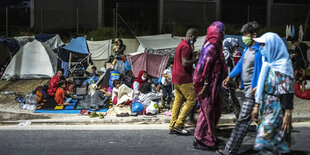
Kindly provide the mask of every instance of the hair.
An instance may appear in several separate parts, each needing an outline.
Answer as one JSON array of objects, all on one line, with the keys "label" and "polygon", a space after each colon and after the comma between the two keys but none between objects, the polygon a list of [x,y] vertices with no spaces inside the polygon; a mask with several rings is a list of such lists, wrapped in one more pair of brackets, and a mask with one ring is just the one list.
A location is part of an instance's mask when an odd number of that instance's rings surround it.
[{"label": "hair", "polygon": [[116,87],[117,84],[120,84],[120,80],[114,80],[113,83],[113,87]]},{"label": "hair", "polygon": [[294,37],[291,39],[292,43],[297,42],[298,42],[298,38],[296,37]]},{"label": "hair", "polygon": [[59,80],[58,83],[58,87],[60,87],[67,82],[64,81],[66,80]]},{"label": "hair", "polygon": [[96,70],[97,68],[98,67],[95,66],[91,67],[91,69]]},{"label": "hair", "polygon": [[257,22],[255,21],[251,21],[253,22],[249,22],[242,26],[241,30],[239,31],[244,34],[245,34],[249,33],[253,35],[254,33],[258,33],[259,29],[259,26]]},{"label": "hair", "polygon": [[187,30],[186,35],[187,36],[198,36],[198,30],[195,28],[191,28]]},{"label": "hair", "polygon": [[116,40],[120,42],[120,45],[123,45],[123,41],[120,39]]},{"label": "hair", "polygon": [[60,71],[63,73],[64,73],[64,69],[63,68],[59,68],[58,67],[57,72]]}]

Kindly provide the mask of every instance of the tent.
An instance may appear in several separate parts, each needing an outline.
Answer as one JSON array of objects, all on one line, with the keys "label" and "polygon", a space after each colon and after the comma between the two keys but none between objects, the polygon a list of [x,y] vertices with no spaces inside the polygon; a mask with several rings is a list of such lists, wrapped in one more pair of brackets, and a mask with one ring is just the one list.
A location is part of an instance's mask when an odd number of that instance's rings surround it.
[{"label": "tent", "polygon": [[146,52],[147,53],[143,53],[132,56],[127,56],[127,58],[132,67],[132,71],[135,77],[137,77],[139,72],[139,71],[143,70],[147,71],[148,75],[150,75],[156,77],[161,77],[166,67],[169,57],[170,56],[167,56],[157,55]]},{"label": "tent", "polygon": [[[61,67],[65,70],[65,76],[68,76],[68,70],[70,69],[71,71],[74,70],[78,63],[79,64],[83,64],[87,59],[87,64],[85,65],[88,65],[89,56],[90,52],[89,52],[87,43],[86,38],[87,37],[75,37],[77,38],[72,38],[69,43],[65,46],[62,47],[59,54],[62,61]],[[77,63],[72,67],[71,65],[72,59],[72,54],[76,54],[73,56],[77,56],[78,58]],[[86,67],[88,67],[83,65],[85,69]],[[81,58],[82,57],[81,61],[79,58]]]},{"label": "tent", "polygon": [[7,46],[5,42],[5,39],[1,39],[0,37],[0,56],[1,54],[0,61],[0,67],[1,67],[6,64],[9,59],[10,61],[11,56],[11,52]]},{"label": "tent", "polygon": [[41,42],[46,46],[53,50],[57,50],[56,49],[64,44],[61,39],[59,35],[57,34],[38,34],[40,35],[36,35],[35,38],[37,40]]},{"label": "tent", "polygon": [[54,76],[56,71],[57,60],[57,56],[52,50],[47,47],[46,47],[40,42],[36,40],[31,41],[33,42],[29,42],[24,45],[13,58],[6,69],[2,77],[2,79],[10,80],[11,79],[25,79],[46,78],[50,78]]},{"label": "tent", "polygon": [[[184,37],[176,36],[172,36],[172,34],[160,34],[162,35],[158,35],[142,36],[136,37],[140,44],[136,53],[132,53],[129,55],[134,55],[142,53],[146,51],[147,49],[150,53],[164,55],[169,55],[173,57],[176,48]],[[195,47],[195,51],[200,50],[204,42],[205,37],[203,36],[199,36],[201,37],[198,37],[194,45]]]},{"label": "tent", "polygon": [[87,41],[88,47],[91,54],[91,58],[95,66],[99,67],[103,67],[104,66],[104,62],[108,60],[112,53],[112,40],[104,40],[102,41]]}]

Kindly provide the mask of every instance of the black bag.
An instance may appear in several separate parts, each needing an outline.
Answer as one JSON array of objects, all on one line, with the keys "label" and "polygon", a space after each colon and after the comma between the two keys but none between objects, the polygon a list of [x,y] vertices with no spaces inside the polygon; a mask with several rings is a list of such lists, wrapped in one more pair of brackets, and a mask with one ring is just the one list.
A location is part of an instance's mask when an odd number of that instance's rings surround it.
[{"label": "black bag", "polygon": [[296,47],[298,47],[301,54],[304,62],[302,67],[305,69],[307,69],[309,66],[309,61],[307,60],[305,60],[303,53],[303,52],[299,46]]}]

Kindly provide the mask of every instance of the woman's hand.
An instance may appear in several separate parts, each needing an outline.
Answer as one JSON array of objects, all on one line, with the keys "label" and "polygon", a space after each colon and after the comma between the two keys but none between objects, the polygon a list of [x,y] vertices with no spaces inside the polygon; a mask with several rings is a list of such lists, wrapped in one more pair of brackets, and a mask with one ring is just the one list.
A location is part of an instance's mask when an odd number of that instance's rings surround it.
[{"label": "woman's hand", "polygon": [[251,114],[251,117],[253,121],[257,122],[258,120],[258,109],[259,105],[257,104],[255,104],[253,108],[253,110]]},{"label": "woman's hand", "polygon": [[254,96],[256,91],[257,87],[254,87],[251,92],[251,95]]},{"label": "woman's hand", "polygon": [[289,133],[291,129],[292,125],[292,123],[291,110],[287,110],[289,109],[285,110],[285,111],[282,124],[282,129],[283,129],[285,133]]}]

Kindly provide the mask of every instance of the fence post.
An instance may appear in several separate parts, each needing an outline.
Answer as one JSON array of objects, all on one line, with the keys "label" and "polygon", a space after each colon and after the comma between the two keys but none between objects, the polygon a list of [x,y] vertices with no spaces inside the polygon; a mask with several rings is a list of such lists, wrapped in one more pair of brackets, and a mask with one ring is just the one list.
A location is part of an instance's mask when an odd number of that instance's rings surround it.
[{"label": "fence post", "polygon": [[159,5],[159,34],[163,33],[162,32],[163,24],[163,0],[160,0]]},{"label": "fence post", "polygon": [[101,28],[102,24],[102,0],[98,0],[98,27],[97,25],[98,29]]},{"label": "fence post", "polygon": [[77,31],[76,29],[77,33],[76,31],[77,35],[79,32],[79,8],[76,8],[76,27]]},{"label": "fence post", "polygon": [[271,6],[273,2],[273,0],[267,0],[267,27],[270,27],[271,23],[271,18],[270,20],[271,16]]},{"label": "fence post", "polygon": [[30,27],[31,29],[34,28],[34,0],[30,0]]},{"label": "fence post", "polygon": [[8,37],[8,7],[6,5],[6,37]]},{"label": "fence post", "polygon": [[43,33],[43,17],[42,8],[40,8],[40,13],[41,17],[40,15],[41,27],[41,33]]}]

